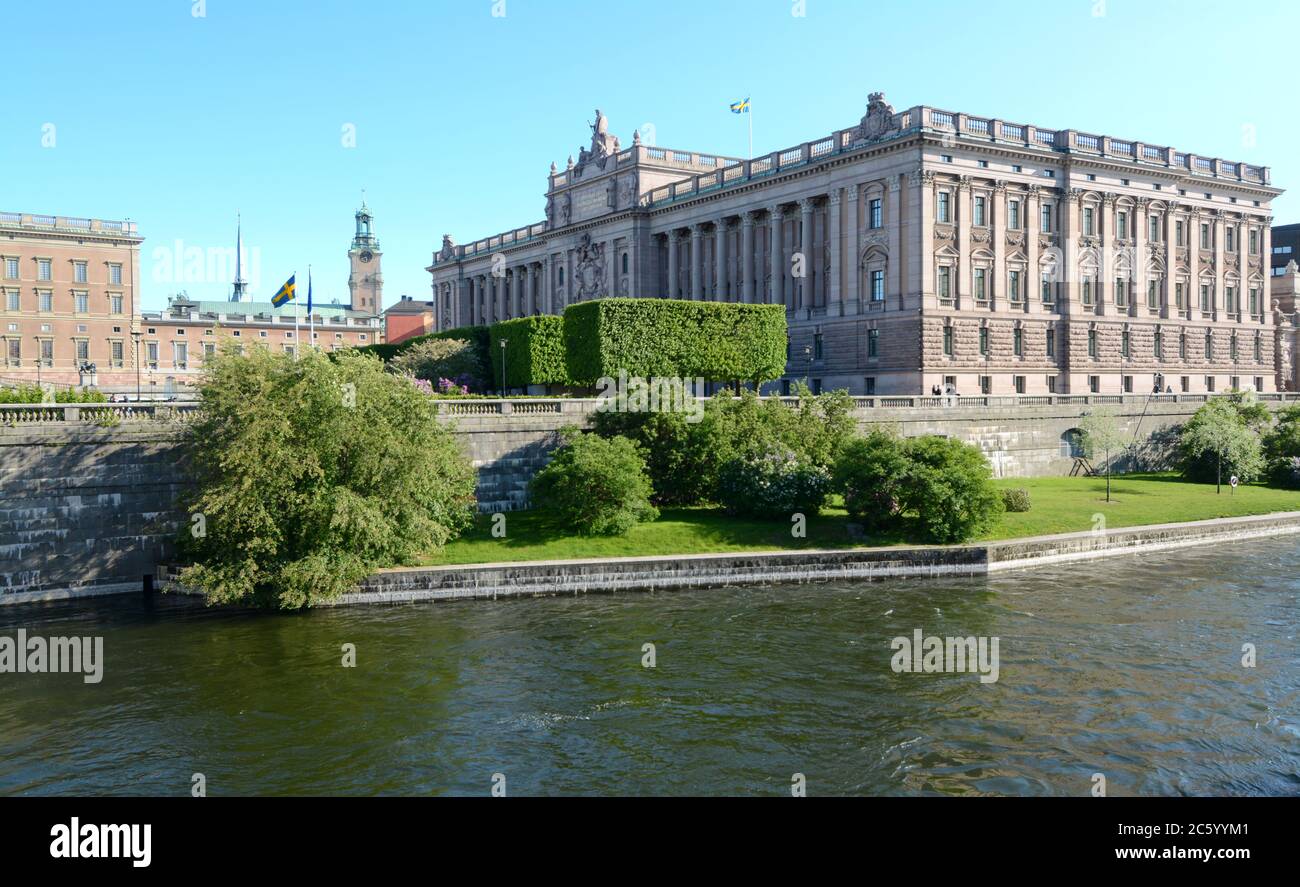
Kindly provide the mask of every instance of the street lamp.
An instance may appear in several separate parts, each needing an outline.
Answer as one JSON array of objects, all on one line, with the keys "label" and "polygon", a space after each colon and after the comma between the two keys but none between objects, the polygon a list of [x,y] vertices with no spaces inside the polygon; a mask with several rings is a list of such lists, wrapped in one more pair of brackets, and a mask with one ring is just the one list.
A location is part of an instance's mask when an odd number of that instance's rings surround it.
[{"label": "street lamp", "polygon": [[501,352],[501,361],[502,369],[501,378],[502,382],[501,387],[501,393],[502,397],[506,397],[506,350],[508,343],[508,339],[502,339],[498,341]]},{"label": "street lamp", "polygon": [[136,363],[137,387],[137,405],[141,399],[140,346],[141,332],[135,329],[131,334],[133,341],[133,349],[135,353]]},{"label": "street lamp", "polygon": [[813,364],[813,349],[811,345],[805,345],[803,349],[807,365],[807,370],[805,380],[805,386],[811,390],[811,372]]}]

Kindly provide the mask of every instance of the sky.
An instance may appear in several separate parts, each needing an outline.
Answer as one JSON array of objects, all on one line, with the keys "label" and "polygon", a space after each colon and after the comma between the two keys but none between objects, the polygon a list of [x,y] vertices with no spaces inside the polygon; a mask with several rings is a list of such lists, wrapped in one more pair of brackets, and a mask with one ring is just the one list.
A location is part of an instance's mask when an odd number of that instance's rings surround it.
[{"label": "sky", "polygon": [[[226,299],[231,285],[223,264],[184,261],[233,247],[237,215],[242,222],[254,299],[268,299],[289,274],[312,275],[317,301],[347,301],[348,250],[363,189],[382,248],[386,306],[404,294],[429,299],[428,265],[444,233],[463,243],[543,220],[547,171],[587,144],[596,107],[626,146],[639,128],[658,146],[737,156],[747,154],[748,121],[728,111],[729,102],[750,97],[755,155],[800,144],[857,123],[873,90],[899,109],[921,104],[1051,128],[1074,128],[1272,168],[1274,186],[1300,189],[1300,121],[1293,109],[1290,43],[1300,21],[1300,3],[1290,0],[1227,3],[1186,0],[987,0],[978,3],[862,0],[135,0],[9,0],[6,32],[28,36],[5,45],[10,87],[0,119],[0,210],[136,221],[141,228],[142,305],[155,310],[180,289],[195,298]],[[1273,203],[1276,223],[1300,221],[1300,196],[1287,194]]]}]

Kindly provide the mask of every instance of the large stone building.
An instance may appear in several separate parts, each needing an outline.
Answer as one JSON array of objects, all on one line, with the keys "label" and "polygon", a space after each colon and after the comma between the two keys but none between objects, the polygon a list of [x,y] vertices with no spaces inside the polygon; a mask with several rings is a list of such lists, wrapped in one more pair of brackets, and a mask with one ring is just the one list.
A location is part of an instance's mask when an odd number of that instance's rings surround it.
[{"label": "large stone building", "polygon": [[1275,390],[1275,334],[1270,302],[1270,202],[1278,193],[1266,168],[1182,152],[1178,149],[1067,129],[1053,130],[920,106],[897,112],[876,93],[856,126],[749,161],[634,143],[625,150],[598,111],[589,148],[548,177],[545,220],[461,246],[446,235],[429,268],[440,329],[562,309],[573,301],[625,295],[785,304],[790,322],[790,353],[784,385],[807,377],[815,387],[845,387],[856,393],[920,393],[948,383],[963,393],[1144,392],[1155,386],[1192,392],[1241,387]]},{"label": "large stone building", "polygon": [[77,385],[92,364],[103,382],[123,381],[133,360],[132,334],[137,316],[140,275],[139,252],[142,239],[134,222],[90,219],[8,212],[0,214],[0,347],[3,361],[0,384],[47,382]]}]

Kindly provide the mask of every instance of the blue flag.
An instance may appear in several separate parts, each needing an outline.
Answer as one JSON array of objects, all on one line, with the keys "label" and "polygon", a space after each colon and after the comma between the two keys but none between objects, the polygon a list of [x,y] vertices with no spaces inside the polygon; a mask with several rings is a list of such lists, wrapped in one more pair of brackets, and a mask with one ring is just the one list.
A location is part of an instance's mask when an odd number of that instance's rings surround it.
[{"label": "blue flag", "polygon": [[313,304],[311,277],[311,272],[309,268],[309,283],[307,301],[307,313],[311,315]]}]

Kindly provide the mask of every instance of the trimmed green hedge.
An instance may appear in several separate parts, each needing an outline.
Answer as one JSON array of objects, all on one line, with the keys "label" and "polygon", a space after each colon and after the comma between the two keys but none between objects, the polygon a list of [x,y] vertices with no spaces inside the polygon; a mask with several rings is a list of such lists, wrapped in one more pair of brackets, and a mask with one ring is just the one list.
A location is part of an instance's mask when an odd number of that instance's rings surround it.
[{"label": "trimmed green hedge", "polygon": [[490,347],[493,384],[500,385],[502,349],[499,344],[502,339],[506,339],[506,386],[516,388],[528,386],[568,382],[563,334],[564,324],[563,318],[555,315],[538,315],[497,322],[490,327]]},{"label": "trimmed green hedge", "polygon": [[489,326],[467,326],[416,337],[394,344],[385,343],[362,346],[355,349],[359,353],[376,355],[386,363],[416,344],[427,339],[457,339],[471,341],[479,352],[480,362],[484,367],[489,366]]},{"label": "trimmed green hedge", "polygon": [[634,377],[701,377],[710,381],[743,380],[759,382],[779,378],[786,368],[787,328],[785,306],[635,298],[631,299],[604,299],[570,305],[564,312],[564,339],[569,379],[579,384],[593,384],[602,377],[617,377],[621,370]]}]

